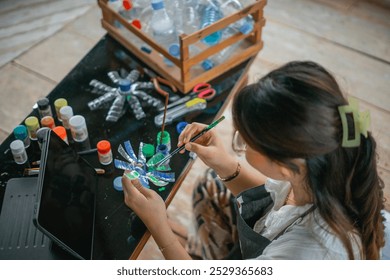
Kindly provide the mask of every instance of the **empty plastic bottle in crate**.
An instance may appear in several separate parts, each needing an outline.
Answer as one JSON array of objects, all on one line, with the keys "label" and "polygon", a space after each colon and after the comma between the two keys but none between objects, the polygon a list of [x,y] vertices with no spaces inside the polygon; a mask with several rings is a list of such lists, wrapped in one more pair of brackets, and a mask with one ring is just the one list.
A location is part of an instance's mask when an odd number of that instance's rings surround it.
[{"label": "empty plastic bottle in crate", "polygon": [[[252,32],[254,25],[254,21],[251,15],[249,15],[245,17],[231,24],[232,25],[228,26],[232,28],[228,30],[232,33],[235,33],[240,32],[244,34],[248,34]],[[220,6],[222,12],[224,17],[228,16],[239,11],[243,9],[243,5],[240,1],[236,0],[228,0],[223,3]]]},{"label": "empty plastic bottle in crate", "polygon": [[184,3],[183,0],[165,0],[166,2],[166,7],[168,15],[173,19],[176,30],[178,34],[182,34],[183,32],[184,7]]},{"label": "empty plastic bottle in crate", "polygon": [[[215,0],[207,0],[205,5],[201,7],[201,24],[200,28],[204,28],[208,26],[221,19],[222,17],[222,13],[221,11],[219,2]],[[222,37],[222,32],[223,31],[219,30],[201,39],[203,40],[201,41],[210,46],[214,45],[220,42]]]},{"label": "empty plastic bottle in crate", "polygon": [[182,16],[183,20],[183,33],[188,34],[190,34],[198,30],[199,30],[200,23],[199,16],[200,4],[200,0],[185,0],[184,3],[183,11]]},{"label": "empty plastic bottle in crate", "polygon": [[155,41],[159,44],[168,49],[169,45],[175,42],[177,38],[177,34],[175,28],[173,20],[169,17],[165,8],[164,0],[152,0],[153,14],[151,20],[151,27]]}]

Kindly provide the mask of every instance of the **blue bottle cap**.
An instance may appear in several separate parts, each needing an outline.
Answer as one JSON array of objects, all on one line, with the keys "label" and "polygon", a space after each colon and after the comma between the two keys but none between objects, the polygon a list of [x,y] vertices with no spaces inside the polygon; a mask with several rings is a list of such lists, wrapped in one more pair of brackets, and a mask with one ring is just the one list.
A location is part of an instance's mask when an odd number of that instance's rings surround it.
[{"label": "blue bottle cap", "polygon": [[244,23],[239,29],[239,30],[241,33],[246,35],[252,32],[253,28],[253,24],[252,24],[248,22],[246,23]]},{"label": "blue bottle cap", "polygon": [[219,43],[222,37],[222,33],[221,31],[217,31],[213,33],[204,38],[203,39],[202,41],[206,44],[210,46],[217,45],[215,44]]},{"label": "blue bottle cap", "polygon": [[180,55],[180,48],[179,44],[174,43],[170,45],[168,49],[168,51],[172,56],[179,57]]},{"label": "blue bottle cap", "polygon": [[207,59],[203,61],[201,65],[203,69],[207,71],[208,70],[212,69],[214,66],[214,64],[212,60],[208,59]]},{"label": "blue bottle cap", "polygon": [[20,140],[24,140],[28,135],[27,128],[23,125],[18,125],[18,126],[14,128],[13,132],[16,139]]},{"label": "blue bottle cap", "polygon": [[164,2],[162,1],[152,1],[152,3],[151,4],[153,9],[155,10],[159,10],[164,8]]},{"label": "blue bottle cap", "polygon": [[122,180],[122,176],[119,176],[115,178],[113,182],[113,186],[115,190],[119,191],[123,191]]},{"label": "blue bottle cap", "polygon": [[119,86],[121,91],[123,92],[127,92],[130,91],[131,83],[129,80],[125,79],[121,79],[119,82]]},{"label": "blue bottle cap", "polygon": [[168,146],[164,144],[159,144],[158,146],[157,144],[156,150],[156,154],[158,153],[162,153],[163,155],[167,155],[169,151],[168,150]]},{"label": "blue bottle cap", "polygon": [[187,125],[188,123],[184,121],[180,122],[179,122],[176,127],[176,129],[178,133],[178,134],[182,134],[181,133]]}]

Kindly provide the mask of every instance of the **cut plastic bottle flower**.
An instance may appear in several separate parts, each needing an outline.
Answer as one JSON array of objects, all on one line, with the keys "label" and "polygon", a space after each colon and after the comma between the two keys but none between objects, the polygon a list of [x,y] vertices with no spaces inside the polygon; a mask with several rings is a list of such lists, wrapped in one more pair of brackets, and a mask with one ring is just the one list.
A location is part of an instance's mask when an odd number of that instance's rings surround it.
[{"label": "cut plastic bottle flower", "polygon": [[117,159],[114,160],[115,167],[127,171],[131,171],[125,174],[128,178],[133,179],[139,179],[141,184],[146,188],[150,188],[149,181],[155,185],[160,187],[166,185],[171,182],[175,182],[175,174],[172,172],[164,172],[171,170],[168,164],[162,165],[155,168],[154,163],[159,161],[165,155],[157,153],[147,162],[142,150],[144,143],[140,141],[138,157],[136,155],[129,140],[124,143],[124,147],[120,144],[118,148],[119,154],[127,161],[124,161]]}]

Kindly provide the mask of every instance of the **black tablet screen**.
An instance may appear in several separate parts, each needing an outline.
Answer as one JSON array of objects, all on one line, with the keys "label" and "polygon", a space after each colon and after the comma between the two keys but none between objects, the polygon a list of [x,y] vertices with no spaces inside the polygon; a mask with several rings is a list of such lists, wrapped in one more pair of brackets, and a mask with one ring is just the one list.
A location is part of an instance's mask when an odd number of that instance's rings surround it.
[{"label": "black tablet screen", "polygon": [[47,142],[43,145],[45,150],[41,159],[41,172],[39,181],[41,185],[40,192],[38,195],[38,203],[36,219],[37,226],[56,242],[79,258],[88,259],[92,258],[93,239],[95,204],[95,190],[97,182],[97,178],[95,170],[54,133],[50,131]]}]

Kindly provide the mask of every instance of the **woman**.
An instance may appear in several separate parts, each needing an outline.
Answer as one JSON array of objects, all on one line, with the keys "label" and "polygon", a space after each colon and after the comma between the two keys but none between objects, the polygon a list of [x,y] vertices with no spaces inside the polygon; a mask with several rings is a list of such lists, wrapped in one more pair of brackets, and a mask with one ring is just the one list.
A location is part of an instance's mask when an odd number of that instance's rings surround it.
[{"label": "woman", "polygon": [[[195,123],[188,125],[179,137],[178,146],[185,145],[186,150],[194,152],[214,171],[236,198],[237,225],[242,257],[264,259],[380,259],[380,250],[384,245],[384,235],[383,218],[380,212],[383,208],[383,183],[378,174],[376,164],[376,144],[370,132],[367,132],[367,115],[358,112],[355,104],[348,104],[333,76],[318,64],[311,62],[291,62],[271,72],[256,83],[246,86],[233,100],[233,124],[247,146],[245,154],[249,164],[264,176],[250,168],[242,168],[236,158],[225,151],[220,139],[211,130],[194,143],[189,143],[189,139],[204,128],[203,124]],[[164,202],[156,192],[141,187],[138,181],[132,181],[124,176],[125,201],[143,221],[160,247],[166,259],[190,259],[189,255],[177,240],[168,225]]]}]

